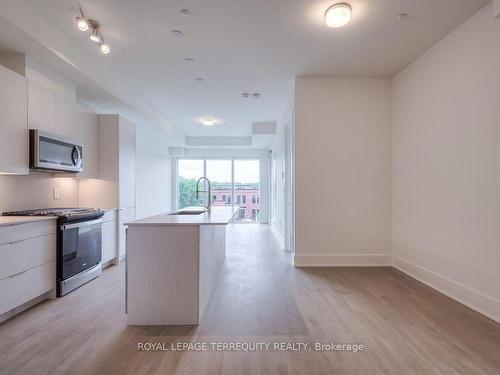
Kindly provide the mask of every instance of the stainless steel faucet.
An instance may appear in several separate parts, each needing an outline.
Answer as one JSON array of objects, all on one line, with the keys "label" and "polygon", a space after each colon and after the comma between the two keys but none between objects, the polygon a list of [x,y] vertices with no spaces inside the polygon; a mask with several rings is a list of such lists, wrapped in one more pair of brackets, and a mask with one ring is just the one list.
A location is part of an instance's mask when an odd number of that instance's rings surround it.
[{"label": "stainless steel faucet", "polygon": [[[210,207],[212,202],[211,191],[211,186],[210,181],[209,179],[205,177],[202,177],[198,179],[196,186],[196,198],[198,201],[199,197],[199,193],[208,193],[207,204],[205,205],[201,204],[201,206],[206,207],[208,210]],[[208,184],[208,190],[199,190],[199,185],[201,180],[206,180],[206,181]]]}]

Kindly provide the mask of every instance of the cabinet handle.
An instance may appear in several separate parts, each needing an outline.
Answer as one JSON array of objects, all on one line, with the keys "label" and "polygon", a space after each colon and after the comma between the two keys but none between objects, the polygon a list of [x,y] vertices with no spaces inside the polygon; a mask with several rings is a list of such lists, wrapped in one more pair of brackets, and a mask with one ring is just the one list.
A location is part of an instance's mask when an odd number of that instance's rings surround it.
[{"label": "cabinet handle", "polygon": [[6,245],[10,245],[22,242],[27,240],[29,239],[20,239],[22,240],[17,240],[6,243]]},{"label": "cabinet handle", "polygon": [[12,278],[27,272],[29,270],[26,270],[19,272],[15,274],[9,276],[9,278]]},{"label": "cabinet handle", "polygon": [[0,243],[0,247],[2,245],[10,245],[15,244],[26,241],[34,239],[36,239],[44,237],[49,237],[54,235],[56,233],[48,233],[46,234],[41,234],[34,237],[23,238],[23,239],[13,241],[4,243]]}]

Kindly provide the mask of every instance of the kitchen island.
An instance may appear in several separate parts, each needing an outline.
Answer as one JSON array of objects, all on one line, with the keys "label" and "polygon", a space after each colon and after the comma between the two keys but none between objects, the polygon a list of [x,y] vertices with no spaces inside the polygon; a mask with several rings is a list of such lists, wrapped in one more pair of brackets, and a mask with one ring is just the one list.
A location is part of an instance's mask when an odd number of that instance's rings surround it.
[{"label": "kitchen island", "polygon": [[187,211],[170,214],[163,214],[127,223],[126,255],[126,306],[129,325],[195,325],[199,323],[224,263],[226,254],[226,228],[238,210],[239,206],[211,207],[208,211],[201,213]]}]

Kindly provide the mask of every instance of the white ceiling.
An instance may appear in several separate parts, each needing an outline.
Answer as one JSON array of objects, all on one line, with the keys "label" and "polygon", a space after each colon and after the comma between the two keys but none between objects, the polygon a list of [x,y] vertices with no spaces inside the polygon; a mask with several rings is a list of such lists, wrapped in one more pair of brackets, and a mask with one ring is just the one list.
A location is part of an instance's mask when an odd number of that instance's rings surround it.
[{"label": "white ceiling", "polygon": [[[65,0],[26,0],[91,56],[102,61],[100,66],[120,81],[188,136],[250,136],[252,122],[278,120],[292,89],[294,77],[299,75],[330,76],[378,76],[391,77],[483,6],[489,0],[348,0],[353,10],[353,21],[343,29],[330,29],[324,26],[323,17],[325,9],[336,1],[312,0],[170,0],[81,0],[82,5],[87,15],[100,21],[104,35],[111,48],[111,54],[103,56],[87,36],[76,29],[73,18],[77,15],[77,2]],[[224,123],[210,128],[201,126],[196,120],[207,116],[219,119]],[[242,92],[260,92],[260,99],[240,97]],[[403,22],[396,21],[395,16],[403,12],[410,16]],[[186,35],[182,38],[173,37],[171,30],[182,30]],[[188,17],[179,14],[180,9],[188,9],[193,12]],[[184,63],[187,56],[195,59],[195,63]],[[202,83],[195,81],[196,76],[204,78]]]}]

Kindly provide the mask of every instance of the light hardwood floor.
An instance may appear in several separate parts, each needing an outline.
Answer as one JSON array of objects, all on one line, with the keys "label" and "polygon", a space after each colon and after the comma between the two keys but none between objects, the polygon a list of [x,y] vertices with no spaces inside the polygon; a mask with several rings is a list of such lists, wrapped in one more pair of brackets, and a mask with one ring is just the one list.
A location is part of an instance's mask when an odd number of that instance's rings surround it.
[{"label": "light hardwood floor", "polygon": [[[229,251],[225,269],[199,327],[127,327],[124,311],[124,266],[110,268],[99,278],[63,298],[43,303],[0,325],[0,374],[297,374],[463,374],[467,375],[500,374],[500,325],[391,268],[335,269],[294,269],[287,254],[280,250],[267,226],[251,225],[232,225],[228,233]],[[216,342],[320,342],[357,343],[365,345],[366,349],[357,353],[341,352],[153,352],[137,351],[138,342]]]}]

